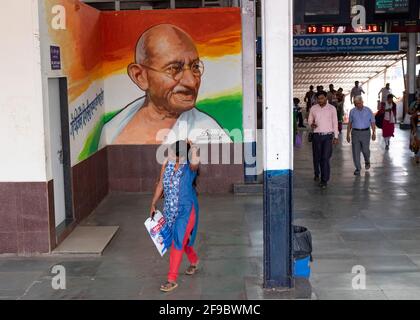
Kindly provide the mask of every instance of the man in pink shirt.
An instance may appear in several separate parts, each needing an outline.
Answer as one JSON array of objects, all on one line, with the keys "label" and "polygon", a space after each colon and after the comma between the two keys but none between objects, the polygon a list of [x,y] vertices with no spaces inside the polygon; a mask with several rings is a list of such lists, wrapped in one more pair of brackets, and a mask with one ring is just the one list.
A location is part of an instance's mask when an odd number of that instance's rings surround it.
[{"label": "man in pink shirt", "polygon": [[332,155],[333,145],[338,143],[339,130],[338,129],[338,121],[336,108],[328,103],[327,98],[327,93],[324,91],[319,91],[316,95],[318,103],[311,108],[308,120],[309,125],[313,130],[313,138],[312,142],[313,154],[313,160],[315,177],[314,180],[319,181],[321,175],[320,187],[325,189],[330,178],[330,159]]}]

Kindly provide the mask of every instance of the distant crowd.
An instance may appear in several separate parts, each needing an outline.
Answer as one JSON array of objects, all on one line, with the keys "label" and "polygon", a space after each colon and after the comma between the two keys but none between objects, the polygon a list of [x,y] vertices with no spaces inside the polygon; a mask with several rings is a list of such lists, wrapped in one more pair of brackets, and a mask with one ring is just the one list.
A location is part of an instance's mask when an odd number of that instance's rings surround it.
[{"label": "distant crowd", "polygon": [[[335,90],[334,85],[330,83],[328,92],[324,91],[323,86],[317,86],[316,92],[311,84],[304,98],[306,106],[305,115],[309,129],[308,138],[312,145],[314,172],[314,180],[319,182],[320,188],[326,189],[330,176],[330,161],[333,151],[333,145],[339,143],[339,136],[342,132],[345,113],[344,108],[345,95],[342,88]],[[355,168],[354,175],[359,177],[362,169],[361,160],[361,154],[363,154],[365,171],[371,168],[370,157],[370,141],[376,141],[376,129],[381,128],[385,151],[390,149],[391,139],[394,135],[395,127],[397,123],[397,108],[389,82],[378,92],[378,109],[375,115],[370,108],[364,105],[363,97],[364,91],[357,80],[350,93],[350,103],[355,106],[350,111],[348,118],[346,141],[352,144],[353,161]],[[410,104],[407,111],[411,123],[410,150],[414,153],[416,164],[420,163],[420,94],[416,100]],[[295,97],[293,101],[293,108],[295,120],[295,135],[298,136],[298,128],[306,128],[303,113],[304,109],[300,106],[300,99]]]}]

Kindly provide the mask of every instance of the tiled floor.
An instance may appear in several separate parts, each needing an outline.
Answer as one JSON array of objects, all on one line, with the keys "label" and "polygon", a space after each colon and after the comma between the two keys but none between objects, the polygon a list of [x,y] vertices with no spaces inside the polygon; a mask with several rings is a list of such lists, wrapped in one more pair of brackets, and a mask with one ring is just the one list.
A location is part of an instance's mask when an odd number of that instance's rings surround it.
[{"label": "tiled floor", "polygon": [[[361,177],[354,178],[350,145],[345,142],[335,148],[332,164],[332,179],[328,189],[322,192],[313,180],[310,144],[306,144],[295,152],[295,223],[309,227],[313,234],[314,258],[310,283],[303,281],[296,282],[296,289],[289,292],[266,291],[262,289],[262,196],[200,196],[201,215],[197,246],[201,261],[201,270],[194,277],[180,276],[178,289],[174,293],[162,294],[158,289],[167,271],[168,257],[161,258],[153,246],[145,231],[143,223],[147,215],[150,195],[126,194],[108,196],[86,222],[87,225],[117,225],[121,227],[102,257],[59,256],[26,258],[0,258],[0,299],[234,299],[277,299],[420,299],[420,167],[414,164],[407,149],[407,132],[398,131],[389,151],[384,151],[381,138],[372,145],[372,167],[369,173],[363,171]],[[51,267],[58,264],[65,267],[67,280],[65,290],[53,290]],[[356,265],[364,266],[366,273],[366,290],[353,290],[352,285],[355,275],[351,271]],[[188,266],[184,260],[182,270]]]},{"label": "tiled floor", "polygon": [[[311,281],[314,294],[320,299],[420,299],[420,166],[414,163],[412,155],[407,148],[408,132],[397,130],[396,137],[392,139],[390,151],[384,151],[384,143],[380,133],[377,142],[372,143],[371,149],[372,153],[371,158],[372,168],[367,172],[363,170],[361,177],[354,177],[350,143],[343,142],[335,148],[332,164],[332,180],[327,190],[321,190],[312,179],[313,173],[308,144],[295,152],[295,223],[307,226],[312,232],[314,240],[314,260]],[[352,283],[353,276],[352,268],[357,265],[363,266],[366,271],[366,290],[353,290]]]},{"label": "tiled floor", "polygon": [[[101,257],[79,257],[65,256],[41,258],[0,258],[0,298],[17,299],[81,299],[85,298],[102,299],[242,299],[261,296],[262,256],[262,226],[261,215],[262,205],[260,197],[208,196],[200,196],[200,231],[197,243],[198,252],[201,258],[201,270],[193,277],[181,275],[179,279],[179,287],[174,293],[164,294],[158,290],[167,273],[168,256],[161,258],[151,241],[143,224],[147,216],[151,195],[121,194],[107,197],[85,224],[90,225],[119,225],[120,229]],[[50,271],[53,265],[61,265],[65,267],[67,279],[67,290],[53,290],[51,284],[53,275]],[[293,292],[278,294],[287,297],[295,296]],[[188,264],[184,261],[180,271],[185,270]]]}]

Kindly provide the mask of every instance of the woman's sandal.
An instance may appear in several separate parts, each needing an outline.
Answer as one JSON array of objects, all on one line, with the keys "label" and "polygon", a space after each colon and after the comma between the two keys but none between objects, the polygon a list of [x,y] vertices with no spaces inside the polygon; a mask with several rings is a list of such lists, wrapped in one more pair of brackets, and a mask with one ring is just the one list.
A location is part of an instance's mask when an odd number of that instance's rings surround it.
[{"label": "woman's sandal", "polygon": [[196,273],[198,268],[198,265],[190,265],[187,269],[185,273],[187,275],[192,275]]},{"label": "woman's sandal", "polygon": [[178,287],[178,284],[174,282],[169,282],[169,281],[165,283],[166,284],[161,285],[160,290],[164,292],[168,292],[172,291]]}]

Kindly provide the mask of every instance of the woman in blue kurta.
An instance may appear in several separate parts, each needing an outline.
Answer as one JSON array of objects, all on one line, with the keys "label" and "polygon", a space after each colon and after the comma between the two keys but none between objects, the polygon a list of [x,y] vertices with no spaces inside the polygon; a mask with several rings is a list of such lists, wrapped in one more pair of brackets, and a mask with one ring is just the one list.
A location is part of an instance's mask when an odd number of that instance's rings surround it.
[{"label": "woman in blue kurta", "polygon": [[[192,275],[196,272],[198,265],[198,257],[193,248],[197,232],[199,210],[195,183],[199,162],[197,154],[197,148],[189,142],[182,141],[178,141],[171,146],[169,159],[163,164],[158,184],[156,188],[151,207],[151,217],[156,210],[156,203],[163,193],[164,199],[164,210],[163,214],[171,232],[164,242],[166,247],[170,248],[170,264],[168,276],[168,281],[159,288],[165,292],[174,290],[178,285],[176,281],[180,264],[182,260],[182,255],[184,251],[190,261],[190,265],[186,272],[187,275]],[[188,156],[191,149],[191,162]]]}]

